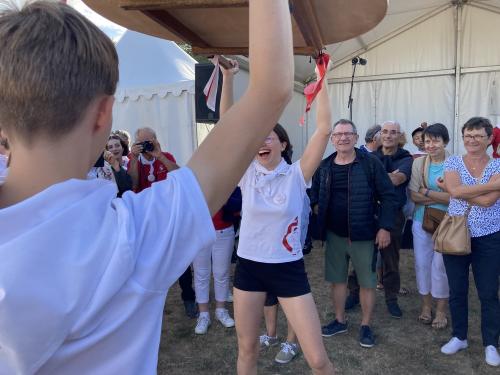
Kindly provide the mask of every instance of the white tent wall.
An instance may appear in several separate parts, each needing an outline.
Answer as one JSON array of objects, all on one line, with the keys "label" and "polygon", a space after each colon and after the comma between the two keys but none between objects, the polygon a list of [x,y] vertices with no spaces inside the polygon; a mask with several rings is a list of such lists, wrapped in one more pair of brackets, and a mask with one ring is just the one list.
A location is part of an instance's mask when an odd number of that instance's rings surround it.
[{"label": "white tent wall", "polygon": [[119,57],[120,79],[115,97],[113,129],[123,129],[129,131],[132,137],[138,128],[148,126],[155,130],[162,149],[173,154],[180,165],[185,165],[196,147],[196,126],[194,116],[194,66],[196,61],[178,47],[175,43],[131,31],[127,31],[119,41],[116,46]]},{"label": "white tent wall", "polygon": [[[461,125],[472,116],[485,116],[494,122],[498,122],[500,109],[499,91],[500,51],[498,47],[498,36],[500,32],[500,13],[481,9],[472,4],[463,6],[460,12],[452,5],[425,18],[421,22],[380,44],[374,43],[361,55],[369,61],[367,65],[357,67],[353,93],[353,119],[359,129],[361,145],[367,128],[385,120],[398,120],[407,135],[423,121],[444,123],[450,131],[450,151],[463,153],[463,145],[460,136]],[[347,106],[352,70],[352,64],[348,61],[329,72],[329,82],[332,87],[332,104],[335,118],[350,118]],[[457,66],[460,72],[457,88],[455,72]],[[415,148],[408,137],[409,142],[407,148],[413,152]],[[461,12],[459,33],[456,18]],[[461,33],[460,43],[455,42]],[[458,101],[455,109],[456,96]],[[455,119],[456,108],[458,112]]]}]

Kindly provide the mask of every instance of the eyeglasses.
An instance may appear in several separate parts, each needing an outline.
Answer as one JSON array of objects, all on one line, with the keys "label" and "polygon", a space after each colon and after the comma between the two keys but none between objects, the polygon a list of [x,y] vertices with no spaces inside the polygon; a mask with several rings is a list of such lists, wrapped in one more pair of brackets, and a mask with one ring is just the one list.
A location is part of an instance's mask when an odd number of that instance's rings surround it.
[{"label": "eyeglasses", "polygon": [[337,133],[332,133],[332,138],[339,139],[343,137],[341,136],[345,136],[346,138],[350,138],[354,136],[357,133],[351,132],[341,132]]},{"label": "eyeglasses", "polygon": [[382,129],[384,130],[381,130],[381,134],[385,135],[389,135],[394,136],[400,134],[400,132],[395,130],[392,130],[390,131],[386,129]]},{"label": "eyeglasses", "polygon": [[275,137],[266,137],[264,141],[265,144],[268,145],[272,144],[276,139],[277,141],[277,138]]},{"label": "eyeglasses", "polygon": [[486,135],[465,135],[462,137],[465,141],[469,141],[468,142],[473,140],[475,141],[479,141],[483,139],[489,137]]}]

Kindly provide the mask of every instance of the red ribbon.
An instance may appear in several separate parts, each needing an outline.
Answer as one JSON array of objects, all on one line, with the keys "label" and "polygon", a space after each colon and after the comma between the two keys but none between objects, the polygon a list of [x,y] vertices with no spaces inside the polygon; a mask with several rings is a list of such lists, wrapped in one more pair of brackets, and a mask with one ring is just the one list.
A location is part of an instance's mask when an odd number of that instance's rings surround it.
[{"label": "red ribbon", "polygon": [[304,125],[305,114],[310,111],[312,103],[322,87],[323,81],[326,74],[329,61],[331,57],[326,53],[321,53],[316,60],[316,64],[319,77],[316,82],[313,82],[307,85],[304,90],[304,94],[306,98],[306,105],[305,112],[300,120],[300,124]]}]

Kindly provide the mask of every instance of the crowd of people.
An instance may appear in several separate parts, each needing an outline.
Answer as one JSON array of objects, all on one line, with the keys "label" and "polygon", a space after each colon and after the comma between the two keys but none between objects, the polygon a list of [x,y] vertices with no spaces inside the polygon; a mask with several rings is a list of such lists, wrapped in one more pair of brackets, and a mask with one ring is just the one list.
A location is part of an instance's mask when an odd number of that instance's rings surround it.
[{"label": "crowd of people", "polygon": [[[440,350],[449,356],[467,348],[469,267],[472,271],[481,306],[481,327],[486,364],[500,366],[499,344],[500,326],[499,282],[500,270],[500,127],[481,117],[470,118],[461,129],[465,155],[450,155],[446,149],[450,139],[446,125],[421,123],[410,135],[418,151],[412,155],[404,147],[407,138],[397,120],[370,127],[360,148],[357,125],[346,118],[333,122],[327,85],[318,81],[316,129],[299,159],[292,163],[290,138],[277,120],[289,100],[293,78],[292,37],[288,1],[250,1],[250,86],[241,100],[233,104],[233,80],[239,66],[222,70],[221,121],[184,167],[178,165],[173,155],[163,150],[153,129],[141,126],[132,137],[124,130],[111,133],[113,96],[118,78],[116,51],[110,39],[75,11],[63,4],[39,1],[0,16],[0,67],[0,85],[0,255],[0,373],[68,373],[75,369],[91,373],[155,373],[163,307],[169,287],[178,280],[187,317],[194,318],[194,334],[207,334],[212,321],[209,309],[210,281],[214,278],[215,318],[225,329],[235,327],[238,341],[237,373],[255,375],[260,350],[280,345],[276,330],[278,304],[285,314],[289,331],[274,360],[288,364],[300,351],[315,375],[336,372],[322,340],[349,331],[345,311],[361,304],[358,344],[367,349],[377,345],[372,327],[376,288],[383,289],[388,313],[397,320],[404,315],[397,298],[402,291],[399,264],[404,229],[411,219],[417,288],[422,302],[419,321],[440,330],[448,327],[448,308],[452,327],[451,339]],[[325,279],[331,286],[333,320],[322,325],[310,288],[304,261],[307,232],[313,230],[324,243]],[[441,216],[466,216],[473,250],[467,256],[436,253],[433,237],[440,219],[429,224],[428,215]],[[232,293],[229,285],[236,229],[239,233]],[[317,71],[327,69],[329,59],[322,55],[317,62]],[[323,159],[329,141],[336,151]],[[225,305],[233,300],[234,320]],[[263,315],[267,332],[259,332]],[[19,281],[18,274],[31,275]],[[32,68],[43,62],[45,69]]]}]

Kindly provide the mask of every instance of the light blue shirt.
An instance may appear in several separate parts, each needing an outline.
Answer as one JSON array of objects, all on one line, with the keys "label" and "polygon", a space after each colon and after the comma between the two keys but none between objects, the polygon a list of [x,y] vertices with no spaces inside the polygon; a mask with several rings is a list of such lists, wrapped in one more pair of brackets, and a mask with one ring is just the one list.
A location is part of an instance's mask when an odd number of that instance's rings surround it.
[{"label": "light blue shirt", "polygon": [[[436,181],[439,177],[443,177],[444,173],[444,162],[439,163],[429,163],[428,178],[425,182],[429,190],[441,192],[442,191],[437,185]],[[418,205],[415,211],[414,216],[414,221],[422,222],[424,214],[425,206],[423,205]],[[437,203],[429,206],[446,212],[449,206],[441,203]]]}]

